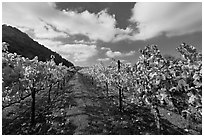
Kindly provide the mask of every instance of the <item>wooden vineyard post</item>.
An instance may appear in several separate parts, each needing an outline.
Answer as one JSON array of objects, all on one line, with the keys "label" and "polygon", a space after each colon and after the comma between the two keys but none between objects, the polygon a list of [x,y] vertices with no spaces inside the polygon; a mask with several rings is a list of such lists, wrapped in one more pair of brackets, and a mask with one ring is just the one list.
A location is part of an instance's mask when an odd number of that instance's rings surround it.
[{"label": "wooden vineyard post", "polygon": [[109,93],[108,88],[108,82],[105,82],[106,86],[106,89],[107,97],[109,97],[109,94],[108,91]]},{"label": "wooden vineyard post", "polygon": [[32,101],[31,108],[31,125],[33,126],[35,123],[35,97],[36,91],[33,83],[33,86],[31,90]]},{"label": "wooden vineyard post", "polygon": [[63,88],[63,80],[61,80],[60,83],[60,90],[64,89]]},{"label": "wooden vineyard post", "polygon": [[122,94],[122,90],[123,89],[119,88],[119,108],[121,112],[122,110],[122,97],[121,92]]},{"label": "wooden vineyard post", "polygon": [[[122,89],[120,85],[120,78],[118,76],[119,84],[119,110],[122,111]],[[120,60],[118,60],[118,72],[120,72]]]},{"label": "wooden vineyard post", "polygon": [[63,80],[63,85],[65,88],[66,82],[66,77],[64,77]]},{"label": "wooden vineyard post", "polygon": [[92,85],[94,85],[94,81],[93,77],[91,77]]}]

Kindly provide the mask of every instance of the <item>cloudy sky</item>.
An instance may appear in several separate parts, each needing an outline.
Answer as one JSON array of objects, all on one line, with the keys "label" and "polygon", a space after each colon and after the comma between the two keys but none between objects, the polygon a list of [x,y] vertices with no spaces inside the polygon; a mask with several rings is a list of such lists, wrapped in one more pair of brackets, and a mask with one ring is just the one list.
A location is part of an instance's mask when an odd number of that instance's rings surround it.
[{"label": "cloudy sky", "polygon": [[152,3],[116,2],[84,2],[50,3],[26,3],[2,2],[2,23],[16,27],[27,34],[36,41],[45,46],[58,53],[63,57],[77,65],[84,66],[92,65],[102,60],[107,65],[111,60],[111,58],[119,59],[127,63],[135,63],[140,55],[138,51],[139,49],[143,49],[147,44],[156,44],[163,54],[169,54],[175,56],[179,56],[175,49],[183,42],[185,42],[194,46],[201,52],[202,48],[202,3],[196,2],[181,3],[177,2]]}]

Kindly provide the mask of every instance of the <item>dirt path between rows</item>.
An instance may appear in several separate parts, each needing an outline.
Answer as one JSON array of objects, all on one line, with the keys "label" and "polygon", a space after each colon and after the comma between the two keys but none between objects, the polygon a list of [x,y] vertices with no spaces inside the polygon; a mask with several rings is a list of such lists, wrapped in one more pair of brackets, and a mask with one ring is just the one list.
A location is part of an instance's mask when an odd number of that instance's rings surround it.
[{"label": "dirt path between rows", "polygon": [[88,116],[85,112],[85,109],[83,109],[87,106],[92,106],[93,104],[91,100],[86,97],[89,95],[89,94],[86,88],[80,80],[79,82],[80,78],[78,77],[80,77],[78,73],[76,73],[76,75],[70,80],[69,84],[72,85],[73,85],[71,90],[75,92],[72,92],[72,98],[73,96],[75,103],[76,101],[76,106],[72,107],[67,113],[67,116],[71,116],[69,118],[72,122],[73,124],[77,126],[77,127],[74,132],[74,134],[85,134],[81,131],[88,127]]},{"label": "dirt path between rows", "polygon": [[75,131],[74,129],[73,134],[78,135],[86,135],[115,134],[133,134],[135,133],[131,133],[127,127],[127,123],[122,124],[120,123],[122,119],[120,113],[118,112],[117,105],[110,101],[110,98],[107,98],[102,92],[103,89],[97,87],[93,85],[91,79],[88,78],[77,72],[69,82],[69,86],[67,86],[71,88],[66,89],[70,91],[69,97],[73,100],[72,103],[75,104],[71,108],[69,107],[65,108],[66,113],[66,117],[69,119],[72,124],[76,126]]},{"label": "dirt path between rows", "polygon": [[[107,98],[103,93],[103,89],[92,85],[92,80],[80,73],[76,73],[70,81],[69,81],[67,90],[69,93],[68,95],[73,105],[65,105],[65,109],[66,117],[75,128],[74,128],[72,133],[76,135],[99,135],[103,134],[122,135],[120,134],[127,135],[133,135],[144,134],[142,135],[151,134],[157,134],[155,129],[154,120],[151,113],[144,108],[132,108],[124,113],[118,111],[118,105],[113,103],[112,98]],[[174,114],[169,121],[164,116],[162,123],[165,123],[164,127],[164,131],[162,131],[162,134],[187,134],[189,133],[184,133],[183,129],[179,126],[175,126],[171,121],[177,125],[182,124],[182,121],[175,120],[178,116]],[[167,111],[164,111],[163,114],[167,113]]]}]

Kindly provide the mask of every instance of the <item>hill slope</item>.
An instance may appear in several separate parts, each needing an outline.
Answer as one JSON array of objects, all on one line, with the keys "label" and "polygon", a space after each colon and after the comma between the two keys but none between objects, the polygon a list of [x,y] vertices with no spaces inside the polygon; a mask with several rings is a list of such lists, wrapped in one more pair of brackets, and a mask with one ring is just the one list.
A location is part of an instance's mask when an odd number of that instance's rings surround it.
[{"label": "hill slope", "polygon": [[25,57],[32,59],[36,56],[38,56],[38,58],[41,62],[42,61],[50,60],[50,56],[53,55],[55,56],[55,60],[56,64],[63,63],[63,65],[67,66],[67,67],[71,66],[75,66],[72,63],[61,57],[58,53],[54,52],[42,45],[32,39],[25,33],[24,33],[17,29],[17,28],[5,25],[2,25],[2,42],[6,42],[10,45],[8,48],[9,52],[14,53],[14,52]]}]

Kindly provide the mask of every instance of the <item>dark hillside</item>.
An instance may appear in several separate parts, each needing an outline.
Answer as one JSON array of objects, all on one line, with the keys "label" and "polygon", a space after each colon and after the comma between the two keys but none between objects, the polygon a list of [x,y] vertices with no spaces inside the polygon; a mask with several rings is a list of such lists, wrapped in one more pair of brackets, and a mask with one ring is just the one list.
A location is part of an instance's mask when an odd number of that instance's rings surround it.
[{"label": "dark hillside", "polygon": [[63,63],[63,65],[67,66],[67,67],[71,66],[75,66],[72,63],[61,57],[58,53],[54,52],[42,45],[32,39],[25,33],[24,33],[17,29],[17,28],[5,25],[2,25],[2,42],[6,42],[10,45],[8,48],[9,52],[14,53],[14,52],[25,57],[32,59],[36,56],[38,56],[38,58],[41,62],[42,61],[50,60],[50,56],[53,55],[55,56],[55,60],[56,64]]}]

